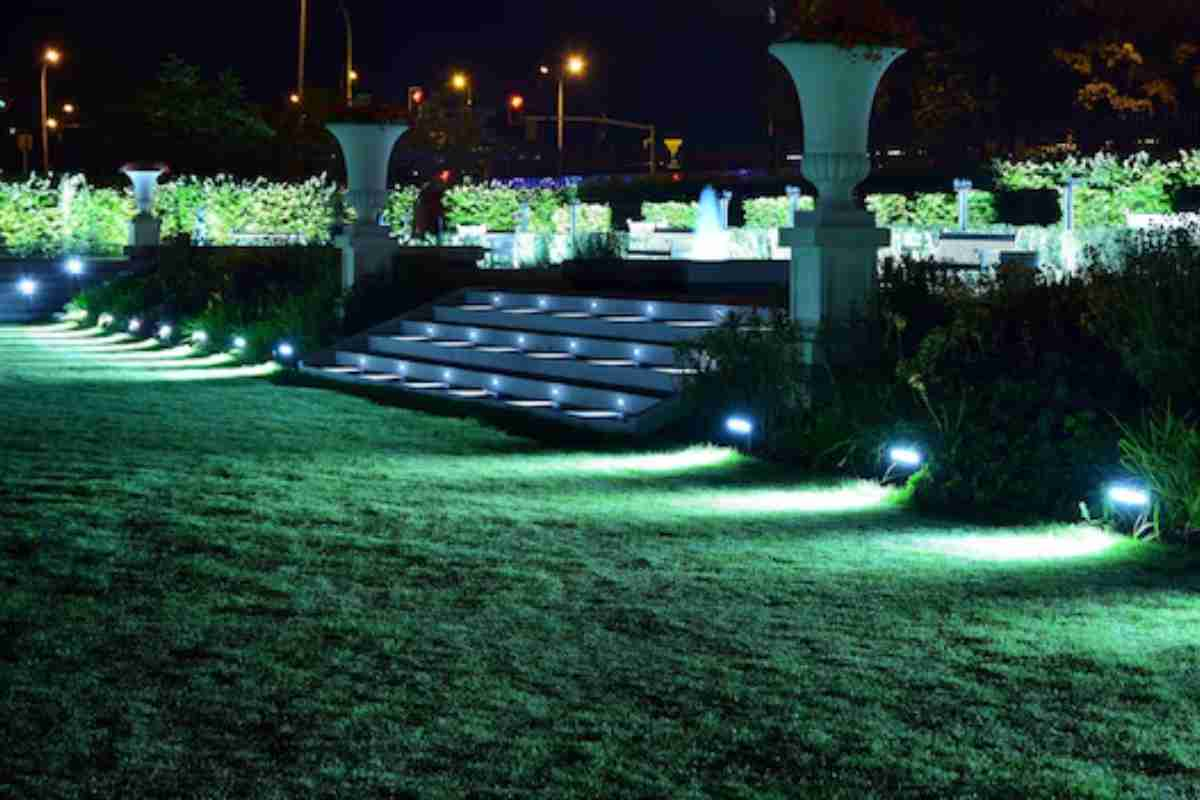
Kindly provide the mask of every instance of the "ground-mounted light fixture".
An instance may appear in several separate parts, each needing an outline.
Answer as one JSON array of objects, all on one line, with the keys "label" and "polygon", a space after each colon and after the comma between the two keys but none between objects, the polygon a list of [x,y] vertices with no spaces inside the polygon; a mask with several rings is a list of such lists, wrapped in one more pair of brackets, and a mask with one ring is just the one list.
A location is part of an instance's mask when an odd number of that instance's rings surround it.
[{"label": "ground-mounted light fixture", "polygon": [[17,283],[17,288],[20,294],[25,297],[30,299],[37,293],[38,287],[37,282],[29,278],[23,278]]},{"label": "ground-mounted light fixture", "polygon": [[169,324],[163,323],[158,329],[156,336],[159,339],[165,342],[170,340],[174,333],[173,327]]},{"label": "ground-mounted light fixture", "polygon": [[85,266],[83,260],[78,257],[70,257],[65,263],[65,268],[68,274],[74,277],[82,276],[85,270]]},{"label": "ground-mounted light fixture", "polygon": [[921,469],[925,461],[924,453],[918,448],[910,444],[894,444],[887,449],[888,466],[881,480],[882,483],[886,484],[898,477],[906,478]]},{"label": "ground-mounted light fixture", "polygon": [[116,321],[112,314],[106,312],[99,315],[97,321],[98,327],[106,328],[110,326]]},{"label": "ground-mounted light fixture", "polygon": [[201,347],[206,345],[209,340],[208,334],[202,330],[193,331],[191,338],[193,345]]},{"label": "ground-mounted light fixture", "polygon": [[241,336],[235,336],[232,340],[231,344],[233,349],[239,351],[246,349],[248,343],[245,337]]},{"label": "ground-mounted light fixture", "polygon": [[1150,507],[1152,499],[1150,492],[1136,485],[1123,483],[1110,486],[1106,493],[1108,500],[1115,506],[1125,509],[1143,511]]},{"label": "ground-mounted light fixture", "polygon": [[142,326],[142,323],[140,319],[135,317],[129,321],[128,326],[128,330],[132,333],[136,333],[140,331]]},{"label": "ground-mounted light fixture", "polygon": [[275,349],[275,355],[279,358],[285,361],[291,360],[295,355],[295,347],[290,343],[285,341],[279,343]]},{"label": "ground-mounted light fixture", "polygon": [[748,451],[750,448],[755,427],[753,421],[748,417],[739,415],[735,415],[727,418],[725,425],[727,431],[731,434],[744,440],[744,447]]}]

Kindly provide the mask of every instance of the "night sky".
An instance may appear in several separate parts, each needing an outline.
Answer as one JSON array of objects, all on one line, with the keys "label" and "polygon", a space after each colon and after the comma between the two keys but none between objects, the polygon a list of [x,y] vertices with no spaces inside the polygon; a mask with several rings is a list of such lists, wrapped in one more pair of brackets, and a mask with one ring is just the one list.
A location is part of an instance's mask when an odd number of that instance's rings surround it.
[{"label": "night sky", "polygon": [[[748,141],[761,134],[766,122],[761,90],[767,75],[765,3],[730,0],[606,0],[600,3],[540,0],[502,0],[486,3],[411,3],[347,0],[354,22],[356,66],[364,76],[360,87],[381,99],[403,102],[408,85],[434,85],[459,66],[476,76],[476,103],[481,107],[498,105],[509,90],[526,93],[532,111],[551,111],[550,85],[537,81],[537,65],[570,47],[587,53],[591,65],[587,79],[570,85],[568,113],[603,114],[658,124],[663,134],[678,133],[700,140]],[[8,124],[32,125],[39,51],[49,41],[66,52],[67,62],[54,71],[51,87],[53,101],[73,100],[86,109],[145,81],[168,52],[213,71],[233,67],[257,103],[279,103],[295,83],[298,0],[210,0],[192,5],[132,0],[117,3],[8,1],[4,10],[6,34],[4,69],[17,105]],[[333,86],[344,58],[344,30],[336,0],[310,0],[309,86]]]}]

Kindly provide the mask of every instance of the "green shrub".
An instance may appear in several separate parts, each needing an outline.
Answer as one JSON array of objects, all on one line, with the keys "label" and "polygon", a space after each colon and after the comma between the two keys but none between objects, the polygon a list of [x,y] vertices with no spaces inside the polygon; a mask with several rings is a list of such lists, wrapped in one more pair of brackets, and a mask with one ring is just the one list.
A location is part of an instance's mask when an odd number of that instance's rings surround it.
[{"label": "green shrub", "polygon": [[881,226],[911,226],[915,224],[908,196],[901,194],[872,194],[865,197],[865,206],[867,210],[875,215],[877,224]]},{"label": "green shrub", "polygon": [[389,193],[388,200],[383,213],[383,221],[392,230],[392,236],[403,242],[409,242],[412,238],[413,223],[416,205],[421,189],[416,186],[397,186]]},{"label": "green shrub", "polygon": [[518,215],[523,203],[528,203],[531,216],[531,232],[547,234],[556,232],[556,213],[569,204],[569,190],[544,187],[534,188],[519,188],[496,181],[484,184],[468,182],[452,188],[446,192],[444,199],[445,214],[448,225],[486,225],[489,231],[508,232],[516,230]]},{"label": "green shrub", "polygon": [[1150,488],[1153,499],[1153,510],[1150,516],[1154,534],[1160,536],[1166,534],[1193,537],[1200,534],[1200,429],[1174,413],[1169,404],[1163,412],[1146,415],[1139,427],[1121,426],[1120,450],[1122,466]]},{"label": "green shrub", "polygon": [[[612,230],[612,210],[607,205],[580,203],[576,209],[576,236],[607,233]],[[555,231],[560,234],[569,234],[571,230],[570,223],[571,210],[569,206],[556,208],[553,219]]]},{"label": "green shrub", "polygon": [[1200,354],[1200,246],[1196,243],[1200,230],[1178,229],[1145,231],[1124,235],[1113,252],[1092,256],[1089,318],[1093,329],[1111,349],[1120,354],[1125,369],[1136,378],[1145,391],[1162,403],[1173,401],[1178,409],[1200,410]]},{"label": "green shrub", "polygon": [[203,244],[225,246],[233,243],[238,235],[281,235],[297,237],[306,244],[324,245],[330,242],[332,228],[343,220],[339,219],[342,205],[338,188],[323,175],[295,184],[269,182],[262,178],[253,181],[241,180],[225,175],[213,177],[182,176],[161,186],[156,197],[155,213],[162,219],[162,239],[195,238],[198,212],[202,212],[204,227]]},{"label": "green shrub", "polygon": [[694,230],[699,206],[698,202],[682,202],[670,201],[668,202],[647,202],[642,204],[641,209],[642,219],[662,227],[678,230]]},{"label": "green shrub", "polygon": [[[791,200],[787,195],[782,197],[770,197],[750,198],[743,201],[743,210],[746,228],[753,229],[790,228],[795,222],[790,218]],[[799,211],[812,211],[815,206],[815,198],[808,196],[800,196],[798,206]]]},{"label": "green shrub", "polygon": [[718,329],[678,346],[679,362],[697,371],[685,380],[682,395],[687,417],[700,433],[723,431],[724,418],[733,413],[748,415],[755,423],[754,441],[761,450],[769,454],[788,439],[788,431],[805,412],[809,402],[808,367],[804,360],[805,346],[800,327],[783,311],[776,311],[767,324],[763,325],[736,315],[730,315]]}]

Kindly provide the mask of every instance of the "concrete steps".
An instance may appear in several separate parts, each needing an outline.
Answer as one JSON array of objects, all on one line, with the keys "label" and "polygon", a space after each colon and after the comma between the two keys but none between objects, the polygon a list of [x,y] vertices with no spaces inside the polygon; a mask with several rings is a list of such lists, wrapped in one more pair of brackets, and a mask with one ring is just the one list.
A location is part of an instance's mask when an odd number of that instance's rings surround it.
[{"label": "concrete steps", "polygon": [[688,370],[678,361],[675,346],[715,329],[729,313],[750,314],[751,307],[643,299],[467,290],[444,297],[435,304],[351,338],[300,365],[303,372],[333,380],[449,399],[481,406],[504,408],[594,430],[645,433],[667,424]]}]

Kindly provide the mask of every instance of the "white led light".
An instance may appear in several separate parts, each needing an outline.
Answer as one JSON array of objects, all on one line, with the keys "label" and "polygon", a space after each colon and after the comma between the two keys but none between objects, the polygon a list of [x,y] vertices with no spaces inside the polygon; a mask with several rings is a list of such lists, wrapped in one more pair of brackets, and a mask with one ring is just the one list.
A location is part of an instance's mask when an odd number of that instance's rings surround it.
[{"label": "white led light", "polygon": [[237,350],[241,350],[246,348],[248,344],[247,340],[241,336],[236,336],[232,341],[233,348]]},{"label": "white led light", "polygon": [[727,420],[726,425],[727,429],[731,432],[740,435],[748,435],[752,433],[754,428],[753,424],[750,420],[740,417],[732,417]]},{"label": "white led light", "polygon": [[284,342],[279,344],[276,350],[277,354],[282,358],[289,359],[293,357],[295,353],[294,347],[290,343]]},{"label": "white led light", "polygon": [[169,339],[174,332],[172,326],[163,323],[158,330],[157,335],[159,339]]},{"label": "white led light", "polygon": [[18,290],[24,297],[32,297],[36,292],[38,287],[36,282],[30,279],[26,278],[20,280],[18,284]]},{"label": "white led light", "polygon": [[136,318],[130,320],[128,324],[128,330],[131,332],[138,332],[140,329],[142,324],[140,320]]},{"label": "white led light", "polygon": [[1150,495],[1147,491],[1128,485],[1116,485],[1109,488],[1108,496],[1111,501],[1120,505],[1140,508],[1148,506],[1151,500]]},{"label": "white led light", "polygon": [[923,457],[920,451],[910,447],[899,447],[892,447],[889,453],[889,457],[893,464],[908,467],[916,467],[921,465],[923,461]]},{"label": "white led light", "polygon": [[194,343],[204,345],[208,340],[208,336],[206,332],[202,331],[195,331],[192,335],[192,340]]},{"label": "white led light", "polygon": [[84,268],[83,262],[80,258],[72,257],[66,261],[66,268],[68,273],[73,276],[77,276],[82,275]]}]

